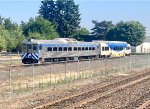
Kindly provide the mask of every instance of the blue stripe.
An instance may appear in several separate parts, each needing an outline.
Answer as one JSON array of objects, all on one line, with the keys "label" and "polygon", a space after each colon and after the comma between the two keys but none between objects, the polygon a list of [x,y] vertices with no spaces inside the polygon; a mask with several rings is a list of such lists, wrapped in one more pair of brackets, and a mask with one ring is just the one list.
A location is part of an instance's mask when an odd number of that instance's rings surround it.
[{"label": "blue stripe", "polygon": [[79,47],[77,46],[84,47],[97,47],[97,45],[95,44],[87,44],[89,45],[83,44],[42,44],[42,46],[46,46],[57,47]]}]

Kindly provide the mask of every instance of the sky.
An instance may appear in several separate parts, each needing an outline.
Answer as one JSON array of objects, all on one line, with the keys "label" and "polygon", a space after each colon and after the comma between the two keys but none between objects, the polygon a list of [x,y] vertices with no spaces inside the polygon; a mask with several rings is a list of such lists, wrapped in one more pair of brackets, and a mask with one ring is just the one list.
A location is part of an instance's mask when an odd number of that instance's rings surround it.
[{"label": "sky", "polygon": [[[108,21],[112,21],[115,24],[120,21],[129,21],[133,20],[138,21],[143,24],[144,27],[146,27],[146,35],[149,36],[150,36],[150,0],[74,0],[76,4],[79,4],[79,8],[81,16],[81,22],[80,26],[83,27],[87,28],[89,30],[93,28],[94,27],[94,23],[93,25],[92,20],[96,20],[100,22],[104,20]],[[38,16],[38,11],[40,7],[41,3],[41,0],[0,0],[0,14],[1,16],[6,18],[10,17],[13,22],[15,22],[19,23],[22,21],[28,22],[29,18]]]}]

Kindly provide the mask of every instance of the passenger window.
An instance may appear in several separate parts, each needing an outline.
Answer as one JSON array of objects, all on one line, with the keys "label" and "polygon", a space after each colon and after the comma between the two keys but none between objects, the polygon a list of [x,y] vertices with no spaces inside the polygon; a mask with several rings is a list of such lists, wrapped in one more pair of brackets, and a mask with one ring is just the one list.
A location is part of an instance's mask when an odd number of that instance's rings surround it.
[{"label": "passenger window", "polygon": [[53,51],[57,51],[57,47],[53,47]]},{"label": "passenger window", "polygon": [[47,50],[48,51],[52,51],[52,47],[48,47]]},{"label": "passenger window", "polygon": [[81,47],[78,47],[78,51],[81,51]]},{"label": "passenger window", "polygon": [[42,46],[39,46],[39,50],[42,50]]},{"label": "passenger window", "polygon": [[117,47],[112,48],[115,50],[117,50]]},{"label": "passenger window", "polygon": [[102,47],[102,51],[105,51],[105,47]]},{"label": "passenger window", "polygon": [[109,51],[109,47],[105,47],[105,51]]},{"label": "passenger window", "polygon": [[88,47],[86,47],[85,50],[88,50]]},{"label": "passenger window", "polygon": [[89,46],[89,50],[92,50],[91,46],[90,48]]},{"label": "passenger window", "polygon": [[67,51],[67,47],[64,47],[64,51]]},{"label": "passenger window", "polygon": [[77,47],[74,47],[74,51],[77,51]]},{"label": "passenger window", "polygon": [[86,48],[82,47],[82,51],[86,50],[84,49]]},{"label": "passenger window", "polygon": [[72,47],[70,47],[69,46],[68,51],[72,51]]},{"label": "passenger window", "polygon": [[61,51],[62,51],[62,47],[59,47],[58,50]]},{"label": "passenger window", "polygon": [[95,50],[95,47],[92,47],[92,50]]}]

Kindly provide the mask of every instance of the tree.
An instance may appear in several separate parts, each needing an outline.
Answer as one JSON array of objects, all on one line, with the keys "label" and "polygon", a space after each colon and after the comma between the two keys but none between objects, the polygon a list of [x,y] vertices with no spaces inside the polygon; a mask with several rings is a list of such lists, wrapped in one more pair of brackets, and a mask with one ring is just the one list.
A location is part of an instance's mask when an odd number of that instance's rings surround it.
[{"label": "tree", "polygon": [[22,22],[21,26],[22,24],[23,33],[26,37],[30,38],[45,39],[52,39],[58,37],[58,35],[55,29],[53,24],[50,22],[41,17],[36,17],[35,19],[31,18],[30,18],[28,23],[26,23]]},{"label": "tree", "polygon": [[[14,47],[13,47],[9,50],[13,51],[17,52],[15,51],[21,51],[21,45],[25,38],[26,37],[22,34],[22,30],[20,26],[15,30],[11,31],[10,34],[13,39],[15,43]],[[10,41],[12,41],[11,39]],[[16,39],[17,39],[17,40],[16,41]]]},{"label": "tree", "polygon": [[114,26],[112,23],[112,21],[105,21],[105,20],[101,22],[98,22],[94,20],[92,20],[92,23],[95,25],[94,28],[90,29],[94,32],[90,33],[96,37],[98,38],[96,39],[106,40],[106,37],[108,33]]},{"label": "tree", "polygon": [[5,18],[3,24],[3,26],[6,28],[4,29],[13,30],[17,29],[18,25],[16,23],[12,22],[10,18]]},{"label": "tree", "polygon": [[84,28],[80,28],[75,35],[74,38],[78,40],[84,40],[84,36],[86,36],[90,34],[90,33],[87,29],[83,27]]},{"label": "tree", "polygon": [[14,23],[9,19],[11,18],[2,18],[1,16],[0,20],[1,18],[0,31],[0,51],[4,50],[8,51],[12,51],[14,50],[16,51],[21,50],[20,45],[22,42],[24,38],[23,34],[22,36],[22,31],[20,27],[15,23]]},{"label": "tree", "polygon": [[110,40],[126,41],[127,42],[133,46],[135,46],[139,45],[144,41],[145,37],[145,27],[143,27],[143,26],[140,22],[134,21],[130,21],[126,22],[120,21],[121,22],[117,23],[115,27],[111,30],[109,32],[107,36],[107,39]]},{"label": "tree", "polygon": [[0,25],[4,24],[3,23],[3,19],[5,19],[0,16]]},{"label": "tree", "polygon": [[6,36],[8,34],[6,30],[0,25],[0,51],[4,50],[6,47],[4,36]]},{"label": "tree", "polygon": [[87,31],[87,29],[83,27],[84,28],[80,28],[78,32],[79,35],[89,35],[90,33],[88,29]]},{"label": "tree", "polygon": [[55,0],[44,0],[40,2],[42,3],[42,4],[39,11],[40,14],[43,18],[48,20],[49,21],[54,23],[55,25],[56,21],[56,14],[57,16],[56,11],[57,7],[56,9],[56,5],[54,1]]},{"label": "tree", "polygon": [[41,2],[42,4],[39,11],[39,14],[45,18],[46,19],[53,23],[56,27],[58,34],[59,32],[60,37],[73,37],[73,36],[77,31],[79,27],[80,22],[81,18],[80,20],[79,7],[79,5],[76,5],[74,2],[74,0],[55,0],[57,1],[51,0],[45,0]]}]

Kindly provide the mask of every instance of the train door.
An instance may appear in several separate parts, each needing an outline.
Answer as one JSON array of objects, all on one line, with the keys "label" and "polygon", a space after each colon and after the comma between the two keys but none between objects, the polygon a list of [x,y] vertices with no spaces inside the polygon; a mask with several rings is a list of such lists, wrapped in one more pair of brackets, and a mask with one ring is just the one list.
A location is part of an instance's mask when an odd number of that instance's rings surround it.
[{"label": "train door", "polygon": [[38,53],[41,58],[43,56],[43,52],[42,45],[39,45],[38,48]]},{"label": "train door", "polygon": [[27,53],[32,53],[32,45],[31,44],[27,44]]}]

